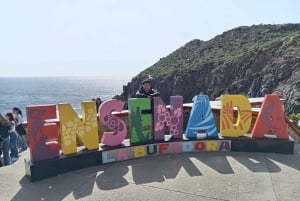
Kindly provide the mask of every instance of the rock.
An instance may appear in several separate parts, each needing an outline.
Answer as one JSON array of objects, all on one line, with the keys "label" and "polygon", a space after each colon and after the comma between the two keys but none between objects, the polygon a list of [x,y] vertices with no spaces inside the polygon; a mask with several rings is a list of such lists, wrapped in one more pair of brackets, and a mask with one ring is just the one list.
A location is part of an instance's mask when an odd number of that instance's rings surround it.
[{"label": "rock", "polygon": [[254,25],[249,27],[245,26],[236,28],[225,32],[208,41],[192,40],[166,57],[162,58],[156,63],[143,71],[138,75],[132,79],[130,83],[123,87],[123,92],[118,98],[126,99],[133,96],[144,78],[150,75],[153,77],[152,86],[160,91],[162,98],[166,104],[169,104],[169,97],[175,95],[182,95],[185,102],[191,102],[192,97],[201,91],[208,95],[211,100],[225,93],[236,94],[244,94],[254,98],[275,92],[287,99],[285,106],[285,112],[288,114],[293,113],[300,113],[300,30],[300,24],[283,24],[281,25]]}]

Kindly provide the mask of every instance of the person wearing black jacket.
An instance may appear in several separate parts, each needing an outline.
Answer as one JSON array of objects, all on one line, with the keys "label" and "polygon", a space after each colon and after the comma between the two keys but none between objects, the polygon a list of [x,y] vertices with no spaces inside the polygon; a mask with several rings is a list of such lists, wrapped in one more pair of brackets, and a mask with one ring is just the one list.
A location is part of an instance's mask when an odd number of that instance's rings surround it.
[{"label": "person wearing black jacket", "polygon": [[147,98],[156,97],[160,96],[160,93],[156,90],[151,87],[151,84],[150,79],[145,79],[147,80],[144,80],[142,84],[144,84],[137,90],[136,94],[136,98]]},{"label": "person wearing black jacket", "polygon": [[3,156],[3,164],[4,166],[12,164],[11,163],[11,159],[9,154],[10,148],[10,139],[8,131],[9,131],[10,127],[9,121],[0,114],[0,137],[2,141],[1,144]]}]

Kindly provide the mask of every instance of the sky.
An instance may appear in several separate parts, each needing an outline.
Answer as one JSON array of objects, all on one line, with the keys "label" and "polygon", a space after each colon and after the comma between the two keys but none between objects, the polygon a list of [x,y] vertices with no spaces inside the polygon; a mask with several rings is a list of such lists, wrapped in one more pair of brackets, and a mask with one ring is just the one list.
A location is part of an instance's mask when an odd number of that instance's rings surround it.
[{"label": "sky", "polygon": [[267,24],[300,23],[300,0],[253,0],[249,1],[237,0],[123,0],[0,0],[0,77],[9,76],[110,76],[133,77],[193,39],[209,40],[225,31],[241,26],[250,26],[256,24]]}]

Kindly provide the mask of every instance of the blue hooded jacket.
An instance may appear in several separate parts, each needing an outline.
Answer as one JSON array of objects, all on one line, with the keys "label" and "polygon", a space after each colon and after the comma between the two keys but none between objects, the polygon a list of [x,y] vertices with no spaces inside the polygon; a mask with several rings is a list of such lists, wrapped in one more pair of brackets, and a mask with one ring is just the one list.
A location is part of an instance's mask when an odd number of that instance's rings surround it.
[{"label": "blue hooded jacket", "polygon": [[10,126],[1,125],[0,123],[0,137],[4,139],[5,138],[9,136],[9,133],[8,132],[10,128],[8,127]]}]

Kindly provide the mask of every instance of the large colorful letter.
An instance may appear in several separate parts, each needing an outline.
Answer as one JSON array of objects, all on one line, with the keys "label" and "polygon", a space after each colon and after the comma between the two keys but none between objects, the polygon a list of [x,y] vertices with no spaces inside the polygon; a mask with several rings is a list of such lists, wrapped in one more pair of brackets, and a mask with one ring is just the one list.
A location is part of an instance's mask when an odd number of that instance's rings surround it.
[{"label": "large colorful letter", "polygon": [[122,143],[122,141],[126,138],[127,132],[127,128],[126,124],[122,119],[111,114],[114,111],[120,112],[122,111],[125,104],[125,102],[112,99],[114,100],[109,100],[104,102],[100,105],[99,112],[99,120],[105,125],[113,131],[111,132],[104,132],[102,137],[101,140],[102,143],[109,146],[116,146]]},{"label": "large colorful letter", "polygon": [[68,103],[62,103],[58,105],[59,107],[60,130],[62,151],[65,155],[75,153],[77,152],[77,136],[83,145],[85,145],[88,150],[98,149],[99,147],[98,130],[98,126],[96,112],[96,106],[94,101],[87,101],[82,103],[82,121],[76,113]]},{"label": "large colorful letter", "polygon": [[282,107],[282,105],[280,99],[277,95],[265,95],[262,105],[255,123],[252,130],[251,135],[254,139],[255,137],[259,138],[263,138],[265,133],[271,132],[275,134],[279,139],[289,139],[288,134],[287,125],[285,121],[284,114]]},{"label": "large colorful letter", "polygon": [[42,160],[54,158],[59,157],[59,148],[58,131],[56,123],[45,123],[45,120],[52,119],[56,119],[56,105],[42,105],[38,106],[26,106],[27,122],[28,136],[29,140],[31,160],[34,162]]},{"label": "large colorful letter", "polygon": [[135,144],[151,142],[152,140],[152,124],[151,103],[149,98],[130,98],[128,100],[129,116],[128,121],[129,119],[130,140],[131,144]]},{"label": "large colorful letter", "polygon": [[196,138],[198,133],[200,130],[204,130],[206,133],[208,138],[209,137],[218,137],[218,133],[210,105],[210,103],[207,95],[198,95],[194,97],[194,101],[190,115],[187,125],[185,135],[186,133],[186,137],[195,138]]},{"label": "large colorful letter", "polygon": [[[220,132],[223,137],[238,137],[242,136],[248,132],[250,128],[251,124],[252,117],[251,106],[249,101],[248,98],[242,95],[222,95],[221,98],[222,107],[220,113],[220,122],[221,120],[220,127]],[[236,107],[237,119],[236,123],[234,123],[234,107]]]},{"label": "large colorful letter", "polygon": [[154,135],[154,140],[164,140],[165,130],[165,126],[167,126],[170,131],[170,133],[173,137],[177,139],[181,139],[182,138],[183,128],[183,97],[181,96],[171,96],[170,99],[170,113],[168,110],[162,99],[159,97],[154,97],[153,100],[153,105],[154,109],[153,113]]}]

